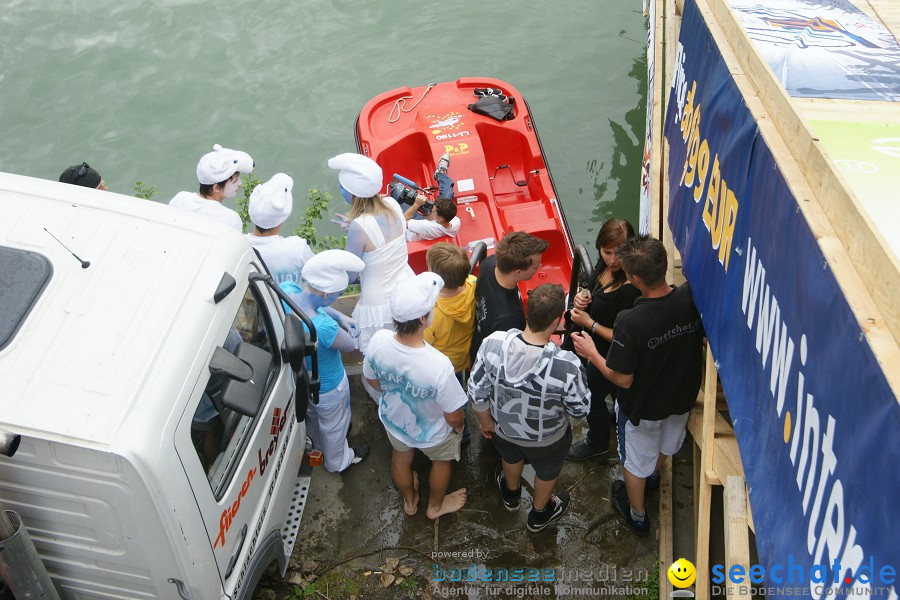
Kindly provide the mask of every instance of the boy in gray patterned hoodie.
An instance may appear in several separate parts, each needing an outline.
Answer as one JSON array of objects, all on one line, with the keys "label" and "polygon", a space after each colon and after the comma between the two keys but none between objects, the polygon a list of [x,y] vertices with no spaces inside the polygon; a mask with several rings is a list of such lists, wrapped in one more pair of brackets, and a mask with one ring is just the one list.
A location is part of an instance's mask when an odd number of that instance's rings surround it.
[{"label": "boy in gray patterned hoodie", "polygon": [[567,492],[553,493],[573,438],[568,417],[585,418],[590,406],[590,395],[581,361],[574,353],[562,350],[550,339],[560,323],[565,307],[565,295],[560,285],[546,284],[533,289],[528,299],[525,330],[512,329],[506,332],[496,332],[487,337],[479,348],[468,384],[468,397],[479,420],[482,434],[492,441],[502,460],[502,468],[496,479],[504,507],[511,512],[518,509],[521,496],[520,480],[526,459],[536,471],[533,504],[526,523],[529,531],[540,531],[563,516],[571,500]]}]

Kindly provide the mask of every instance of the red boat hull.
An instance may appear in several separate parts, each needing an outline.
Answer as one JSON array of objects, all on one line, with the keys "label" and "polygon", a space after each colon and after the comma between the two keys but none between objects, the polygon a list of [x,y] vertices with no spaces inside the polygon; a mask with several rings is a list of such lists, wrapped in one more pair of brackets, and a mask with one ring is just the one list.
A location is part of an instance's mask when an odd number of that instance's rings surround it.
[{"label": "red boat hull", "polygon": [[[412,88],[398,88],[375,97],[364,106],[357,121],[357,143],[359,151],[375,160],[383,168],[386,186],[395,172],[425,187],[434,185],[433,174],[440,156],[449,152],[451,159],[448,174],[456,183],[456,199],[461,228],[454,238],[445,237],[432,241],[408,242],[410,264],[417,273],[426,270],[425,253],[432,244],[448,240],[469,250],[479,241],[485,241],[491,255],[496,242],[510,231],[525,231],[548,241],[550,245],[534,278],[521,285],[523,299],[527,298],[527,291],[544,283],[557,283],[568,291],[573,264],[573,243],[527,105],[517,90],[503,81],[487,78],[463,78],[456,81]],[[467,106],[476,102],[475,88],[499,88],[505,96],[515,98],[514,119],[500,121],[474,113]]]}]

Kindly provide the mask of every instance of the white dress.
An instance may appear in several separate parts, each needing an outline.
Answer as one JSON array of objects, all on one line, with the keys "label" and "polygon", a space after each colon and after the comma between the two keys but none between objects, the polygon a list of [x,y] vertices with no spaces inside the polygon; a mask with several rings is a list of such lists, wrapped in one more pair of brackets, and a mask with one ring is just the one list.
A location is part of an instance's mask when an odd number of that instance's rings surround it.
[{"label": "white dress", "polygon": [[[359,299],[352,315],[360,331],[359,346],[361,352],[365,353],[372,335],[382,329],[393,329],[389,301],[390,295],[396,285],[406,279],[411,278],[414,274],[408,263],[408,256],[405,231],[387,243],[381,229],[372,215],[363,215],[355,219],[370,240],[375,245],[375,249],[363,253],[362,258],[366,266],[360,275],[361,291]],[[400,207],[391,201],[401,222],[405,223]]]}]

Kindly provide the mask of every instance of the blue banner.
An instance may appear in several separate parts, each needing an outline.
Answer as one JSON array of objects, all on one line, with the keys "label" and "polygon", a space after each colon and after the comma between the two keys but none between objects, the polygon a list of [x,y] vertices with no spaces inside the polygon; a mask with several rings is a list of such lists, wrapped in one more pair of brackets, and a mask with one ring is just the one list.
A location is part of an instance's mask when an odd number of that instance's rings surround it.
[{"label": "blue banner", "polygon": [[900,566],[897,513],[900,502],[900,406],[814,236],[741,95],[694,1],[685,5],[665,126],[669,146],[669,223],[718,365],[739,445],[750,495],[760,561],[755,581],[747,574],[730,575],[731,564],[712,573],[713,585],[765,587],[765,596],[856,596],[896,598],[894,579]]}]

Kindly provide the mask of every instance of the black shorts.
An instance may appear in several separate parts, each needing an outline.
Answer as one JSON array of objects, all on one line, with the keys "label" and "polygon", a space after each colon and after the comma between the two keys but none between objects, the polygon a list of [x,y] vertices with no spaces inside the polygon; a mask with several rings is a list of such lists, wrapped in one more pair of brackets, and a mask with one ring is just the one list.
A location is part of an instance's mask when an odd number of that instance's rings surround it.
[{"label": "black shorts", "polygon": [[514,464],[524,460],[532,465],[538,478],[544,481],[551,481],[557,478],[565,462],[573,437],[571,427],[567,427],[567,430],[563,437],[554,443],[547,446],[522,446],[501,438],[495,434],[491,438],[496,449],[504,462]]}]

